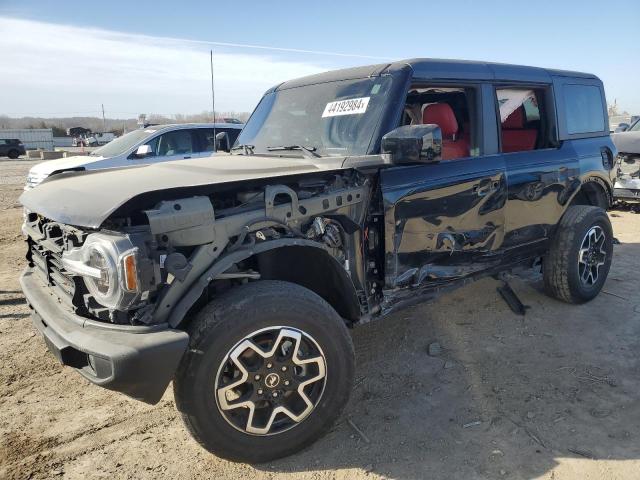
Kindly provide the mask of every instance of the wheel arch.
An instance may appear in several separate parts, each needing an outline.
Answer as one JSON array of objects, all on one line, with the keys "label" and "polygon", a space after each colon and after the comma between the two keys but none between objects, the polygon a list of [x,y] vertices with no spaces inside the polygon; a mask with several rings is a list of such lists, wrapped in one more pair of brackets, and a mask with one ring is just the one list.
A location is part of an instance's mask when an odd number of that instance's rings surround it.
[{"label": "wheel arch", "polygon": [[603,180],[598,177],[590,177],[583,181],[579,188],[574,195],[568,207],[578,205],[594,206],[599,207],[607,211],[611,205],[612,192],[610,188]]},{"label": "wheel arch", "polygon": [[226,255],[210,266],[189,289],[171,312],[167,322],[173,327],[182,326],[188,316],[192,316],[199,308],[200,300],[206,293],[208,287],[215,277],[240,262],[252,264],[261,276],[261,280],[279,280],[297,284],[314,292],[330,304],[342,318],[349,322],[356,322],[360,317],[361,313],[356,289],[349,275],[338,261],[329,252],[325,246],[311,240],[299,239],[280,239],[257,244],[250,248],[240,250]]},{"label": "wheel arch", "polygon": [[351,279],[340,263],[323,248],[308,245],[300,246],[293,245],[276,248],[259,253],[254,256],[262,280],[279,280],[294,283],[304,287],[316,293],[330,304],[342,318],[353,322],[358,320],[360,316],[360,309],[356,290]]}]

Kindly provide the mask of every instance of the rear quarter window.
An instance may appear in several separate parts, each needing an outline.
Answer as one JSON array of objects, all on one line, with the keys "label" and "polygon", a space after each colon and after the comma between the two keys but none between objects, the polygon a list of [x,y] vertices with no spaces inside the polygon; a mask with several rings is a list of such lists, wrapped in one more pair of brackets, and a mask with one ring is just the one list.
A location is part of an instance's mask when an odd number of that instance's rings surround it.
[{"label": "rear quarter window", "polygon": [[566,117],[567,131],[568,134],[581,134],[601,132],[605,130],[605,123],[602,96],[600,88],[594,85],[564,84],[563,91]]}]

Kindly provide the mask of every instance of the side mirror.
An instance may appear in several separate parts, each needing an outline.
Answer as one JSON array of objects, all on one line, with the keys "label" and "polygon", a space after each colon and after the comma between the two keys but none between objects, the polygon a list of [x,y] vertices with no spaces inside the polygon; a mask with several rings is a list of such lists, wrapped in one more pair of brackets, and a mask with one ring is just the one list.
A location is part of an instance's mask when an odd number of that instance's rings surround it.
[{"label": "side mirror", "polygon": [[137,148],[137,149],[135,153],[134,158],[144,158],[152,153],[151,146],[149,145],[142,145]]},{"label": "side mirror", "polygon": [[627,123],[620,123],[615,130],[614,133],[619,133],[628,130],[629,126],[629,124]]},{"label": "side mirror", "polygon": [[220,132],[215,135],[215,151],[223,151],[228,152],[230,151],[229,138],[227,132]]},{"label": "side mirror", "polygon": [[442,135],[440,127],[435,124],[429,124],[425,125],[411,125],[398,127],[382,137],[382,154],[390,154],[392,163],[397,164],[427,163],[437,161],[441,159],[442,147]]}]

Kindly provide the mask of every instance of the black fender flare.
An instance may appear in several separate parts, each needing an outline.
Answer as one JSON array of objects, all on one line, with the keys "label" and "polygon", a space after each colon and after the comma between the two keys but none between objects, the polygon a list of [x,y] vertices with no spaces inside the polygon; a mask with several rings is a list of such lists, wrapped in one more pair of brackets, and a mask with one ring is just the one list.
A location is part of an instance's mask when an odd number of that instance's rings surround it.
[{"label": "black fender flare", "polygon": [[341,274],[344,283],[350,287],[347,293],[354,305],[359,305],[356,289],[351,279],[338,262],[329,252],[328,247],[315,241],[298,238],[284,238],[280,239],[257,243],[238,249],[220,257],[202,273],[172,310],[168,318],[169,325],[174,328],[180,325],[191,308],[198,300],[209,284],[215,277],[224,272],[240,261],[245,260],[255,255],[272,250],[292,246],[311,247],[323,252],[335,265]]},{"label": "black fender flare", "polygon": [[[604,206],[599,204],[594,205],[605,209],[606,210],[612,205],[612,188],[601,178],[597,176],[588,176],[581,181],[579,186],[572,197],[570,202],[567,203],[567,208],[571,205],[573,201],[580,192],[582,192],[589,197],[589,191],[595,188],[601,194],[605,204]],[[593,203],[593,199],[589,198],[589,200]]]}]

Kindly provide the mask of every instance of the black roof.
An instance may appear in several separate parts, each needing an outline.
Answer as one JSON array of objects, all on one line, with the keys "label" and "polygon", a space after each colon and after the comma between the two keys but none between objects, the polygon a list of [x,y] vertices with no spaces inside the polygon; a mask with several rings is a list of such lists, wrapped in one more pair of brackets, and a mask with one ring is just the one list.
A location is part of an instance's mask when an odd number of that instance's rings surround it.
[{"label": "black roof", "polygon": [[296,79],[285,82],[274,89],[282,89],[331,81],[370,77],[405,69],[413,69],[413,77],[428,80],[448,80],[453,79],[480,80],[525,81],[531,82],[552,83],[552,76],[562,76],[593,79],[598,79],[595,75],[585,73],[518,65],[475,61],[421,58],[415,58],[388,63],[357,67],[326,72]]}]

